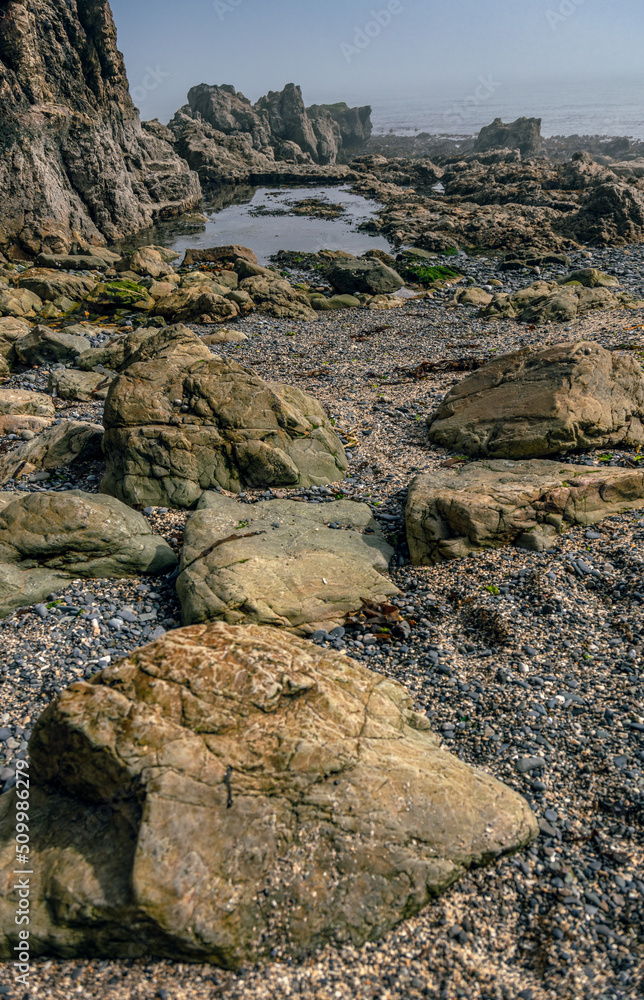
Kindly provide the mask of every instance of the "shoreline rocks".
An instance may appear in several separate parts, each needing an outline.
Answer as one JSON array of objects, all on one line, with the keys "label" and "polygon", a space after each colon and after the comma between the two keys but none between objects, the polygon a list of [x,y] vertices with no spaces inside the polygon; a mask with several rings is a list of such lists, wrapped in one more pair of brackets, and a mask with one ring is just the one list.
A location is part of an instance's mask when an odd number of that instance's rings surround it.
[{"label": "shoreline rocks", "polygon": [[287,500],[273,500],[243,508],[233,500],[208,491],[199,500],[197,512],[188,518],[177,586],[186,625],[219,619],[231,624],[262,624],[295,630],[300,634],[311,634],[321,628],[328,630],[342,625],[346,614],[359,610],[363,599],[378,603],[398,593],[398,588],[385,576],[394,551],[385,540],[367,505],[341,501],[316,507]]},{"label": "shoreline rocks", "polygon": [[131,504],[191,507],[206,490],[218,487],[239,493],[244,485],[281,486],[323,485],[339,478],[348,465],[343,448],[320,404],[297,388],[265,382],[248,369],[212,354],[199,338],[184,327],[170,327],[155,336],[153,358],[132,363],[113,381],[106,400],[104,417],[106,470],[101,489]]},{"label": "shoreline rocks", "polygon": [[178,562],[168,543],[152,533],[144,517],[109,496],[89,494],[74,490],[63,494],[46,492],[14,496],[0,493],[3,502],[0,511],[0,617],[5,617],[18,607],[40,602],[73,578],[120,577],[149,573],[170,572]]},{"label": "shoreline rocks", "polygon": [[544,457],[565,451],[622,444],[635,447],[644,444],[644,378],[641,365],[636,359],[610,352],[595,343],[582,341],[544,347],[527,347],[517,352],[497,357],[460,382],[428,418],[429,436],[433,443],[477,457],[522,459]]},{"label": "shoreline rocks", "polygon": [[406,511],[407,538],[413,565],[432,565],[448,559],[462,558],[480,549],[496,548],[516,543],[521,547],[538,552],[551,548],[560,534],[574,526],[589,526],[613,515],[644,507],[644,470],[596,468],[537,460],[519,461],[489,460],[472,463],[459,470],[443,470],[415,477],[410,487]]}]

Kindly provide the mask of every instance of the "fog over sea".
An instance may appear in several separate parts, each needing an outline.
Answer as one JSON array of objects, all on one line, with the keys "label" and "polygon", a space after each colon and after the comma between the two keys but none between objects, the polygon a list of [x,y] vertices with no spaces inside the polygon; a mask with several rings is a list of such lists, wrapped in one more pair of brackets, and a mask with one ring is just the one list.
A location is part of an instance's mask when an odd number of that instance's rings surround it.
[{"label": "fog over sea", "polygon": [[381,134],[391,131],[404,136],[426,131],[432,134],[474,134],[498,117],[509,123],[522,115],[541,117],[543,136],[580,134],[626,136],[644,140],[644,78],[602,81],[598,83],[586,81],[564,81],[549,83],[511,83],[503,81],[503,77],[492,74],[473,79],[471,89],[454,90],[438,95],[428,89],[427,94],[420,91],[407,97],[372,98],[374,133]]}]

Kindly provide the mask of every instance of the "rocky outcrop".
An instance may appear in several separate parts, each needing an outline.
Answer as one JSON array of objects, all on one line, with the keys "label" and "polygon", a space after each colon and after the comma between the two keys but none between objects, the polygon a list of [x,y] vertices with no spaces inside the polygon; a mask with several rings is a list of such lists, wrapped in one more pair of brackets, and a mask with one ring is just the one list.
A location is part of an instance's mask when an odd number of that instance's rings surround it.
[{"label": "rocky outcrop", "polygon": [[566,218],[560,227],[560,232],[588,245],[609,246],[623,245],[641,241],[644,237],[644,192],[629,184],[615,180],[607,180],[601,179],[587,191],[580,209]]},{"label": "rocky outcrop", "polygon": [[635,301],[629,293],[618,291],[615,287],[618,283],[615,278],[609,283],[586,286],[572,276],[568,280],[560,282],[537,281],[524,288],[512,293],[498,293],[490,298],[489,303],[483,307],[481,315],[491,318],[517,319],[522,322],[539,324],[568,322],[591,311],[620,308]]},{"label": "rocky outcrop", "polygon": [[251,371],[235,363],[210,354],[207,347],[184,327],[171,327],[160,332],[153,342],[156,351],[151,359],[132,363],[111,385],[105,405],[105,451],[107,467],[101,490],[132,504],[191,507],[205,491],[219,486],[237,493],[245,486],[276,486],[321,485],[341,478],[347,466],[344,450],[319,402],[298,389],[264,381]]},{"label": "rocky outcrop", "polygon": [[492,124],[481,129],[474,145],[474,153],[500,149],[519,149],[523,157],[539,156],[542,151],[541,126],[541,119],[522,117],[507,125],[500,118],[496,118]]},{"label": "rocky outcrop", "polygon": [[42,493],[11,496],[0,512],[0,617],[4,617],[17,608],[41,601],[73,579],[134,576],[144,573],[170,572],[176,564],[176,557],[167,542],[152,533],[145,518],[112,497],[69,491],[65,493]]},{"label": "rocky outcrop", "polygon": [[344,501],[321,505],[303,504],[287,500],[272,500],[258,505],[242,506],[232,499],[210,491],[202,496],[197,511],[187,521],[180,573],[177,584],[185,625],[221,619],[233,625],[250,623],[294,629],[307,635],[319,628],[330,629],[343,623],[346,614],[360,610],[363,598],[378,603],[400,592],[386,575],[393,550],[384,539],[368,505]]},{"label": "rocky outcrop", "polygon": [[644,471],[616,468],[595,468],[537,460],[523,461],[488,460],[472,463],[459,470],[439,470],[415,477],[409,491],[406,513],[407,538],[413,565],[431,565],[445,560],[464,557],[479,549],[496,548],[514,543],[533,551],[543,551],[552,547],[558,535],[572,527],[592,525],[608,517],[644,506]]},{"label": "rocky outcrop", "polygon": [[[30,742],[30,954],[105,957],[163,956],[210,962],[232,969],[283,954],[296,961],[328,944],[361,946],[415,913],[473,866],[485,864],[528,843],[539,832],[532,809],[518,793],[446,752],[402,686],[333,651],[319,651],[308,642],[272,629],[216,623],[174,631],[60,695],[39,719]],[[0,957],[9,961],[17,941],[15,881],[16,789],[0,799]]]},{"label": "rocky outcrop", "polygon": [[320,118],[322,112],[326,112],[339,127],[342,144],[339,151],[349,154],[362,147],[368,142],[372,133],[371,110],[370,106],[355,107],[351,108],[344,101],[333,104],[314,105],[306,109],[309,119],[315,122]]},{"label": "rocky outcrop", "polygon": [[340,154],[346,149],[347,155],[363,143],[371,132],[370,108],[349,108],[344,104],[305,108],[299,87],[289,83],[281,92],[271,91],[254,105],[231,85],[213,86],[200,84],[189,91],[187,104],[177,112],[167,129],[154,122],[154,134],[174,143],[175,149],[198,173],[203,185],[209,188],[224,183],[292,182],[299,180],[325,180],[335,182],[345,179],[349,172],[347,168],[336,165]]},{"label": "rocky outcrop", "polygon": [[0,128],[0,189],[4,198],[0,215],[0,251],[33,256],[43,250],[67,252],[76,239],[88,244],[102,244],[151,225],[155,220],[188,210],[200,202],[201,194],[198,179],[167,143],[142,128],[130,96],[122,57],[116,46],[116,33],[109,4],[104,0],[15,0],[1,23],[0,42],[0,94],[2,98],[2,124]]},{"label": "rocky outcrop", "polygon": [[617,446],[638,447],[644,445],[644,381],[641,365],[636,358],[609,352],[594,342],[576,342],[546,347],[527,347],[517,352],[500,356],[460,382],[428,418],[429,436],[432,443],[476,457],[524,459],[555,455],[567,450]]}]

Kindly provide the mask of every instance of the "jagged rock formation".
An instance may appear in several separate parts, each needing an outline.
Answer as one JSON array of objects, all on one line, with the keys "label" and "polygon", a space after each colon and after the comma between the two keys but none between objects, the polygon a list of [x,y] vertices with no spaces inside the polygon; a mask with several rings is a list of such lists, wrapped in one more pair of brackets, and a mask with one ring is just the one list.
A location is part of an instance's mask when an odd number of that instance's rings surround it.
[{"label": "jagged rock formation", "polygon": [[348,169],[336,165],[341,152],[354,150],[363,144],[371,133],[370,107],[350,108],[345,104],[305,107],[299,87],[290,83],[281,92],[271,91],[254,105],[231,85],[213,86],[201,84],[189,90],[188,103],[177,112],[167,128],[156,122],[147,125],[161,140],[174,142],[175,149],[198,174],[205,187],[226,183],[325,179],[331,181],[344,180]]},{"label": "jagged rock formation", "polygon": [[539,156],[542,151],[541,126],[541,119],[522,117],[509,124],[504,123],[500,118],[496,118],[491,125],[484,127],[480,132],[474,146],[474,152],[483,152],[494,149],[519,149],[524,157]]},{"label": "jagged rock formation", "polygon": [[43,250],[66,253],[74,240],[98,245],[149,226],[156,219],[189,210],[201,201],[199,180],[168,144],[151,131],[143,129],[129,92],[123,59],[116,46],[116,32],[108,0],[29,0],[14,0],[2,4],[5,15],[0,34],[0,97],[2,101],[2,121],[0,125],[0,189],[4,195],[0,223],[0,249],[18,256],[23,252],[31,256]]},{"label": "jagged rock formation", "polygon": [[343,147],[347,150],[359,148],[370,139],[372,131],[371,112],[371,106],[355,107],[351,108],[344,101],[329,105],[314,105],[306,109],[309,118],[314,120],[320,117],[322,111],[326,111],[339,126]]}]

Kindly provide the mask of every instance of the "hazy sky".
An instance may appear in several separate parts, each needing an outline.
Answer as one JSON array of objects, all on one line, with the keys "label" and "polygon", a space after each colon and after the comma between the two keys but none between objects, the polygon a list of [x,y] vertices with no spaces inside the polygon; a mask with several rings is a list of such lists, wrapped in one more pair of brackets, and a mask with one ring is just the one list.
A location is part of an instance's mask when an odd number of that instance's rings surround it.
[{"label": "hazy sky", "polygon": [[351,103],[374,103],[386,97],[464,97],[475,88],[479,77],[521,82],[575,79],[591,80],[642,75],[642,48],[644,44],[644,3],[640,0],[379,0],[209,0],[110,0],[134,98],[143,118],[158,117],[165,122],[185,102],[188,89],[198,83],[231,83],[253,101],[270,89],[281,89],[287,81],[301,84],[306,104],[344,99]]}]

